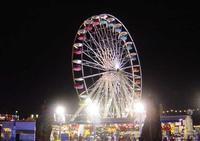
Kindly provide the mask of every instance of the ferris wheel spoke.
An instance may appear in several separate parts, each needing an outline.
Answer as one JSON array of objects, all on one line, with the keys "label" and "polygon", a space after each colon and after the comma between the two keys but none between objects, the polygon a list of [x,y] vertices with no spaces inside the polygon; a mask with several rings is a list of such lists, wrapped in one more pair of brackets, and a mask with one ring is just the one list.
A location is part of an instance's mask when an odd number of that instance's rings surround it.
[{"label": "ferris wheel spoke", "polygon": [[103,31],[103,25],[100,24],[99,32],[101,33],[102,37],[102,39],[105,39],[105,35]]},{"label": "ferris wheel spoke", "polygon": [[122,73],[129,77],[134,78],[134,74],[133,74],[129,72],[127,72],[123,70],[121,70]]},{"label": "ferris wheel spoke", "polygon": [[[109,85],[108,83],[109,87],[110,93],[109,91],[110,94],[109,101],[108,105],[109,104],[107,107],[107,109],[108,107],[107,112],[110,110],[112,102],[113,102],[113,98],[114,94],[112,86],[112,82],[109,81]],[[115,105],[113,105],[113,108],[115,108]]]},{"label": "ferris wheel spoke", "polygon": [[[129,81],[128,79],[124,78],[123,78],[126,86],[131,89],[133,90],[134,88],[133,89],[134,84],[132,80]],[[130,85],[130,83],[131,83],[131,84]]]},{"label": "ferris wheel spoke", "polygon": [[90,32],[88,30],[88,33],[91,38],[93,42],[97,47],[102,48],[102,47],[96,40]]},{"label": "ferris wheel spoke", "polygon": [[121,112],[121,108],[120,108],[122,105],[122,104],[119,100],[123,98],[121,92],[120,93],[119,83],[112,84],[114,85],[114,93],[116,94],[115,99],[116,102],[114,102],[118,105],[120,105],[120,107],[119,106],[118,109],[119,113],[121,113],[120,110]]},{"label": "ferris wheel spoke", "polygon": [[114,43],[114,37],[115,35],[113,31],[112,32],[112,27],[108,28],[107,29],[110,36],[111,41],[113,48],[115,46]]},{"label": "ferris wheel spoke", "polygon": [[97,64],[97,63],[86,60],[82,60],[82,65],[85,66],[93,68],[99,70],[105,71],[104,66],[100,65],[102,64]]},{"label": "ferris wheel spoke", "polygon": [[108,81],[107,79],[106,83],[105,88],[106,86],[105,100],[105,108],[104,112],[103,117],[107,117],[110,109],[111,109],[111,105],[113,101],[113,97],[112,90],[113,90],[112,85],[109,79]]},{"label": "ferris wheel spoke", "polygon": [[128,87],[126,83],[124,83],[122,88],[124,92],[123,97],[126,101],[130,101],[132,99],[134,92],[132,88]]},{"label": "ferris wheel spoke", "polygon": [[102,94],[103,87],[104,85],[104,80],[103,82],[102,80],[100,85],[98,85],[98,88],[94,94],[93,93],[92,100],[98,103],[100,103],[100,97]]},{"label": "ferris wheel spoke", "polygon": [[[99,42],[102,46],[106,44],[105,43],[103,39],[103,37],[95,25],[94,29],[95,29],[96,36]],[[104,44],[101,43],[102,41],[103,43]]]},{"label": "ferris wheel spoke", "polygon": [[121,69],[123,70],[133,68],[133,66],[129,65],[131,66],[122,67]]},{"label": "ferris wheel spoke", "polygon": [[108,27],[104,26],[103,25],[103,29],[107,42],[108,45],[111,49],[112,46],[108,37],[108,35],[107,31]]},{"label": "ferris wheel spoke", "polygon": [[[108,91],[108,81],[106,81],[105,84],[105,92],[104,96],[105,94],[104,100],[105,98],[104,106],[105,104],[104,108],[105,106],[104,110],[105,111],[107,111],[108,107],[107,108],[108,104],[107,106],[109,96]],[[107,117],[106,116],[105,112],[103,113],[103,117]]]},{"label": "ferris wheel spoke", "polygon": [[130,83],[135,84],[133,79],[125,75],[124,77],[123,75],[124,79],[125,79],[130,82]]},{"label": "ferris wheel spoke", "polygon": [[103,61],[101,61],[105,59],[100,55],[100,52],[99,54],[94,51],[90,45],[86,42],[84,42],[84,44],[91,52],[92,50],[92,53],[97,57],[95,58],[99,58],[98,59],[103,65]]},{"label": "ferris wheel spoke", "polygon": [[110,42],[110,40],[106,32],[106,28],[107,29],[105,26],[101,26],[101,32],[104,36],[104,41],[103,39],[104,43],[104,51],[105,49],[104,53],[106,58],[114,58],[111,53],[111,52],[114,53],[113,49],[112,51],[112,46]]},{"label": "ferris wheel spoke", "polygon": [[[104,100],[106,96],[106,94],[102,92],[105,91],[106,84],[107,80],[106,82],[101,80],[100,79],[101,83],[102,84],[98,85],[98,89],[94,94],[92,99],[97,102],[100,106],[101,107],[107,107],[104,105],[104,101],[106,100]],[[102,110],[103,113],[102,114],[104,118],[105,113],[108,113],[108,112],[105,112],[105,109],[104,112]],[[103,79],[102,77],[101,79]]]},{"label": "ferris wheel spoke", "polygon": [[[95,58],[91,56],[85,52],[82,53],[88,57],[93,61],[99,66],[103,67],[102,64],[100,64],[97,60],[93,59]],[[98,60],[99,60],[99,59],[98,58]]]},{"label": "ferris wheel spoke", "polygon": [[[104,48],[103,46],[102,52],[104,55],[105,59],[111,58],[109,59],[114,60],[115,54],[114,50],[113,52],[113,47],[110,42],[111,38],[110,40],[106,32],[107,27],[106,29],[105,26],[101,26],[100,30],[101,32],[101,33],[105,36],[101,38],[103,38]],[[106,40],[108,42],[105,42]],[[105,41],[104,40],[105,38]]]},{"label": "ferris wheel spoke", "polygon": [[97,90],[100,88],[98,87],[102,85],[102,83],[101,79],[99,79],[93,84],[91,84],[93,85],[89,87],[88,90],[89,95],[87,96],[90,98],[92,98]]},{"label": "ferris wheel spoke", "polygon": [[125,83],[122,88],[123,94],[122,92],[122,97],[124,101],[125,99],[125,102],[131,100],[131,94],[129,90],[128,92],[128,90],[125,85]]},{"label": "ferris wheel spoke", "polygon": [[[87,50],[88,48],[93,54],[98,55],[100,55],[96,53],[93,48],[95,47],[92,47],[92,45],[91,41],[84,41],[83,44],[86,48],[87,46]],[[96,45],[95,44],[95,46],[96,46]]]},{"label": "ferris wheel spoke", "polygon": [[118,48],[120,47],[118,43],[118,33],[116,33],[114,37],[115,41],[115,52],[118,53]]},{"label": "ferris wheel spoke", "polygon": [[84,76],[81,78],[86,79],[93,77],[102,75],[106,73],[107,72],[101,72],[103,73],[98,73],[90,75]]},{"label": "ferris wheel spoke", "polygon": [[125,80],[126,79],[135,85],[136,87],[141,88],[141,86],[137,84],[131,79],[128,77],[124,76]]},{"label": "ferris wheel spoke", "polygon": [[[98,50],[100,55],[101,54],[102,56],[101,52],[104,52],[103,47],[106,46],[104,40],[101,36],[96,36],[98,40],[98,43],[95,38],[92,34],[93,33],[88,32],[89,35],[92,39],[89,41],[91,42],[96,46],[97,52]],[[102,42],[104,43],[101,43]],[[104,55],[104,54],[103,53],[103,55]]]},{"label": "ferris wheel spoke", "polygon": [[[119,48],[119,59],[122,65],[123,65],[126,60],[126,58],[128,61],[129,59],[127,59],[127,55],[128,54],[130,53],[124,48],[121,48],[120,50]],[[120,46],[124,46],[122,45],[120,44]]]},{"label": "ferris wheel spoke", "polygon": [[130,59],[126,57],[125,56],[122,60],[121,58],[121,68],[123,68],[129,61],[130,63]]},{"label": "ferris wheel spoke", "polygon": [[91,87],[88,89],[89,93],[89,98],[93,98],[92,97],[97,89],[98,89],[102,82],[103,81],[98,80],[95,82],[97,83],[92,86],[94,87]]},{"label": "ferris wheel spoke", "polygon": [[119,59],[122,65],[124,64],[124,61],[128,58],[126,57],[129,52],[126,52],[128,51],[124,48],[122,48],[121,50],[120,48],[120,53],[119,58],[121,59]]},{"label": "ferris wheel spoke", "polygon": [[115,51],[116,49],[114,48],[116,48],[114,44],[114,40],[112,41],[113,47],[112,46],[113,54],[113,58],[117,58],[115,57],[119,58],[117,56],[117,52]]},{"label": "ferris wheel spoke", "polygon": [[[128,86],[129,88],[132,88],[132,86],[128,84],[131,83],[133,84],[133,81],[132,80],[131,81],[128,81],[126,78],[129,78],[123,75],[121,75],[119,78],[117,76],[115,76],[116,77],[116,79],[118,78],[119,79],[120,78],[120,83],[123,87],[122,88],[127,88],[127,86]],[[129,94],[128,92],[127,94]],[[126,86],[126,85],[128,85]],[[126,93],[125,93],[126,94]]]},{"label": "ferris wheel spoke", "polygon": [[130,73],[126,72],[125,71],[123,75],[127,77],[131,80],[134,78],[135,79],[141,79],[141,76],[139,75],[134,74],[134,76]]},{"label": "ferris wheel spoke", "polygon": [[[116,111],[117,117],[121,117],[120,111],[118,105],[116,101],[116,97],[114,91],[116,89],[111,89],[112,97],[113,101],[113,105],[114,105]],[[111,85],[113,85],[112,83]]]},{"label": "ferris wheel spoke", "polygon": [[98,60],[102,63],[100,64],[105,64],[106,60],[107,62],[108,57],[106,51],[102,48],[96,48],[96,52],[97,51],[96,53],[94,49],[92,49],[88,44],[87,47],[97,56],[95,57],[99,59]]}]

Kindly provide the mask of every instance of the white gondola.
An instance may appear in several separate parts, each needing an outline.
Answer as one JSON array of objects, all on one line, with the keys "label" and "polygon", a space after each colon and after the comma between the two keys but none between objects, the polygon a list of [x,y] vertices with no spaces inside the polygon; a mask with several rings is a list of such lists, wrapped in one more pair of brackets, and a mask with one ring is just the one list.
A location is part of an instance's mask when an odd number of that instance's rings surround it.
[{"label": "white gondola", "polygon": [[113,28],[115,19],[113,18],[107,18],[108,24],[109,27]]},{"label": "white gondola", "polygon": [[82,64],[82,61],[78,59],[71,61],[76,64]]},{"label": "white gondola", "polygon": [[83,44],[81,43],[76,43],[72,46],[75,48],[82,48],[83,46]]},{"label": "white gondola", "polygon": [[128,34],[127,32],[120,32],[118,38],[119,39],[123,40],[125,42],[127,40]]},{"label": "white gondola", "polygon": [[141,91],[141,88],[135,88],[135,91]]},{"label": "white gondola", "polygon": [[95,26],[99,25],[100,22],[98,21],[100,21],[99,16],[92,16],[92,18],[91,18],[93,22],[93,26]]},{"label": "white gondola", "polygon": [[122,24],[118,23],[119,24],[114,24],[113,29],[114,32],[120,33],[122,30]]},{"label": "white gondola", "polygon": [[85,21],[84,20],[84,25],[87,26],[88,25],[92,25],[93,21],[89,19]]},{"label": "white gondola", "polygon": [[127,42],[122,46],[124,47],[128,50],[134,49],[133,48],[133,43],[131,42]]},{"label": "white gondola", "polygon": [[85,79],[81,78],[74,78],[75,81],[83,81]]},{"label": "white gondola", "polygon": [[78,32],[79,36],[81,34],[86,34],[86,30],[84,29],[80,29]]},{"label": "white gondola", "polygon": [[98,16],[102,19],[107,19],[108,15],[106,14],[101,14]]}]

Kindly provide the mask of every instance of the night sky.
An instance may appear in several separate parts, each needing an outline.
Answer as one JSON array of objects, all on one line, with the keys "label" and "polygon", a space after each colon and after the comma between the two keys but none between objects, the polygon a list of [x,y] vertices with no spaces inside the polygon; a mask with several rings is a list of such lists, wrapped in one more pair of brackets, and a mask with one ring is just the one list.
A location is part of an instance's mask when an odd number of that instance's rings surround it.
[{"label": "night sky", "polygon": [[200,100],[200,57],[199,53],[200,43],[200,28],[198,7],[194,4],[182,3],[167,3],[163,2],[145,3],[128,3],[130,2],[118,3],[113,0],[106,2],[106,0],[95,0],[91,2],[74,3],[50,2],[18,2],[20,1],[10,3],[6,2],[0,5],[5,8],[0,11],[1,22],[0,31],[1,35],[0,42],[0,113],[11,112],[18,110],[23,114],[38,113],[44,100],[47,100],[48,104],[52,105],[58,102],[65,103],[69,112],[75,110],[78,105],[78,98],[73,86],[73,82],[71,68],[71,56],[73,40],[78,29],[82,22],[89,17],[96,14],[107,13],[112,14],[122,21],[129,31],[132,36],[137,47],[141,62],[143,75],[143,95],[150,94],[159,99],[159,102],[167,108],[182,108],[197,107]]}]

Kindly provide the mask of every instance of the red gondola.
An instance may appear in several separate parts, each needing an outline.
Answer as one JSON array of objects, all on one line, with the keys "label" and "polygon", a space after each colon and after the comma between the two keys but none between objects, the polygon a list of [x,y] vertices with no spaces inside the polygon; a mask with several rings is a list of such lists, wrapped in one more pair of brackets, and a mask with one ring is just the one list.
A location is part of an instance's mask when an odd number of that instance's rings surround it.
[{"label": "red gondola", "polygon": [[74,49],[74,53],[77,55],[79,55],[83,52],[82,51],[79,47],[79,49]]},{"label": "red gondola", "polygon": [[76,83],[75,85],[74,83],[74,87],[77,89],[83,89],[83,87],[84,89],[83,84]]},{"label": "red gondola", "polygon": [[93,23],[92,25],[93,21],[91,20],[87,20],[84,22],[85,28],[83,28],[87,31],[91,31],[93,28]]},{"label": "red gondola", "polygon": [[141,83],[141,80],[139,79],[134,81],[136,82],[135,83],[138,85],[142,84]]},{"label": "red gondola", "polygon": [[81,71],[82,70],[81,65],[75,65],[73,68],[74,71]]},{"label": "red gondola", "polygon": [[78,40],[82,41],[86,40],[86,35],[85,34],[81,34],[79,35],[78,36]]},{"label": "red gondola", "polygon": [[84,29],[88,31],[91,31],[93,29],[93,25],[86,25]]}]

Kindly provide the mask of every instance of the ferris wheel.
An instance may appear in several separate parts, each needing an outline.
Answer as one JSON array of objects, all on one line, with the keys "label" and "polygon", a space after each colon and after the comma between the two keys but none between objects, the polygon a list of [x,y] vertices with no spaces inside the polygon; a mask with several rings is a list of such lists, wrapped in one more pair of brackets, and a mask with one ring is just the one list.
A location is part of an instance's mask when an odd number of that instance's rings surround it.
[{"label": "ferris wheel", "polygon": [[126,28],[122,23],[122,22],[115,17],[109,14],[99,14],[91,17],[85,20],[79,28],[74,41],[72,55],[72,70],[73,74],[74,86],[81,101],[85,101],[89,99],[92,103],[98,105],[100,111],[100,115],[102,118],[115,117],[117,118],[126,117],[129,115],[134,104],[138,100],[140,100],[142,93],[142,74],[141,69],[140,62],[134,41]]}]

